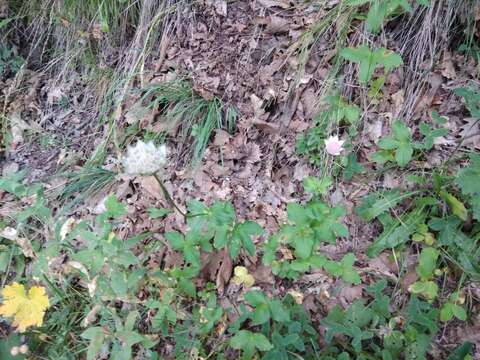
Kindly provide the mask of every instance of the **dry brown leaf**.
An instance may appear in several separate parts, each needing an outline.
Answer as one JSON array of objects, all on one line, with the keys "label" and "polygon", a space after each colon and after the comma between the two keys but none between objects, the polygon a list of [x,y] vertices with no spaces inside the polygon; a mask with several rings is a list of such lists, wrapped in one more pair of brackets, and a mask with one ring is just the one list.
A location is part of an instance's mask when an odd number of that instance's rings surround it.
[{"label": "dry brown leaf", "polygon": [[227,131],[221,129],[217,129],[215,133],[215,136],[213,144],[216,146],[220,146],[218,147],[225,146],[229,141],[231,136],[230,135]]},{"label": "dry brown leaf", "polygon": [[268,23],[266,29],[265,29],[267,33],[274,34],[286,33],[289,29],[290,23],[287,19],[277,16],[273,15],[268,18]]},{"label": "dry brown leaf", "polygon": [[6,0],[0,0],[0,18],[7,17],[8,15],[8,8],[9,10],[8,1]]},{"label": "dry brown leaf", "polygon": [[401,286],[404,291],[407,292],[409,287],[414,283],[417,281],[418,276],[416,271],[414,267],[410,267],[412,268],[409,268],[404,276],[401,281]]},{"label": "dry brown leaf", "polygon": [[227,2],[224,0],[215,0],[213,4],[217,14],[218,14],[225,17],[227,16]]},{"label": "dry brown leaf", "polygon": [[466,123],[461,126],[461,130],[460,134],[463,139],[462,145],[467,146],[469,145],[475,148],[480,149],[480,121],[475,118],[465,118]]},{"label": "dry brown leaf", "polygon": [[341,289],[339,295],[338,293],[338,297],[343,299],[347,303],[351,303],[356,300],[362,298],[363,293],[364,285],[353,285],[351,286],[346,286]]},{"label": "dry brown leaf", "polygon": [[452,58],[451,54],[447,53],[444,58],[442,64],[442,70],[441,72],[444,77],[450,79],[455,79],[457,76],[454,64],[452,60]]},{"label": "dry brown leaf", "polygon": [[283,9],[288,9],[291,7],[288,1],[280,0],[258,0],[258,3],[267,8],[274,7],[279,7]]},{"label": "dry brown leaf", "polygon": [[232,260],[227,251],[223,250],[210,253],[203,253],[201,258],[202,268],[200,273],[204,280],[209,281],[214,281],[216,285],[218,293],[221,295],[224,291],[225,285],[230,280],[232,273],[232,269],[233,265]]},{"label": "dry brown leaf", "polygon": [[142,188],[148,192],[151,196],[159,200],[164,198],[162,190],[158,182],[155,178],[154,176],[142,176],[137,178],[138,183],[140,184]]},{"label": "dry brown leaf", "polygon": [[403,108],[405,99],[404,98],[404,90],[402,89],[391,95],[394,105],[394,109],[393,112],[395,116],[401,112]]},{"label": "dry brown leaf", "polygon": [[279,127],[276,123],[271,123],[255,118],[252,120],[252,124],[254,125],[263,131],[269,134],[274,135],[278,135],[280,132]]},{"label": "dry brown leaf", "polygon": [[1,233],[0,232],[0,236],[5,238],[17,244],[20,248],[25,257],[30,258],[34,258],[36,257],[34,253],[31,241],[25,238],[18,236],[18,233],[16,229],[9,227],[5,227]]},{"label": "dry brown leaf", "polygon": [[275,283],[275,279],[272,273],[271,267],[268,267],[262,264],[258,266],[257,266],[255,270],[252,274],[255,279],[256,284],[269,284],[273,285]]}]

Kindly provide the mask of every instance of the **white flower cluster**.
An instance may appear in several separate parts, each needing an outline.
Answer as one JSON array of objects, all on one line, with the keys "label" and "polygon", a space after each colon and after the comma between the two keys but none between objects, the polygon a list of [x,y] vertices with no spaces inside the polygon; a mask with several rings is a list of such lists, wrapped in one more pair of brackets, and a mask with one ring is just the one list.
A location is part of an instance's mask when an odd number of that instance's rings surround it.
[{"label": "white flower cluster", "polygon": [[158,147],[155,146],[153,142],[146,143],[142,141],[138,141],[134,146],[129,146],[127,149],[127,153],[123,160],[124,172],[130,175],[150,175],[154,174],[163,168],[166,163],[167,154],[167,150],[165,145]]},{"label": "white flower cluster", "polygon": [[327,153],[334,156],[338,156],[344,150],[343,145],[345,141],[343,140],[339,140],[339,136],[330,136],[329,138],[325,140],[325,148]]}]

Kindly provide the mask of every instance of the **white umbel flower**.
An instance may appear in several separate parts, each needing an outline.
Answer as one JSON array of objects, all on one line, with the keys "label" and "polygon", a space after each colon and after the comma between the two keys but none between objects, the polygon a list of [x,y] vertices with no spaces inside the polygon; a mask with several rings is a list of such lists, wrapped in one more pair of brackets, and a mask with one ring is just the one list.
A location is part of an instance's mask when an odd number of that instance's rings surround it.
[{"label": "white umbel flower", "polygon": [[153,142],[146,143],[142,141],[138,141],[134,146],[128,146],[126,155],[123,160],[124,172],[130,175],[150,175],[154,174],[163,168],[166,163],[167,150],[165,145],[163,145],[156,147]]},{"label": "white umbel flower", "polygon": [[340,155],[341,151],[343,151],[343,145],[345,141],[343,140],[339,140],[338,136],[330,136],[329,138],[325,140],[325,149],[328,154],[335,156]]}]

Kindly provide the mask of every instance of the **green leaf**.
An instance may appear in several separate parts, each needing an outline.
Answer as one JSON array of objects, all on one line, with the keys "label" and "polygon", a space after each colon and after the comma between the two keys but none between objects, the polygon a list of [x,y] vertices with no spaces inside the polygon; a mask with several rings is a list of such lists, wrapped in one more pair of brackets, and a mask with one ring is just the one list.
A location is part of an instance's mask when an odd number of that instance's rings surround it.
[{"label": "green leaf", "polygon": [[472,154],[470,157],[470,165],[460,170],[457,177],[456,181],[455,181],[460,188],[462,193],[471,195],[480,193],[480,186],[478,180],[480,177],[480,155]]},{"label": "green leaf", "polygon": [[255,353],[255,349],[262,351],[267,351],[272,349],[273,345],[269,341],[263,334],[259,333],[254,333],[247,330],[240,330],[231,338],[229,343],[232,348],[244,351],[243,352],[243,359],[252,359]]},{"label": "green leaf", "polygon": [[454,316],[452,306],[453,305],[455,305],[451,303],[445,303],[442,308],[440,312],[440,319],[442,322],[446,322],[450,321],[453,317]]},{"label": "green leaf", "polygon": [[170,209],[162,208],[149,208],[148,211],[149,212],[149,216],[153,219],[161,218],[167,215],[172,212]]},{"label": "green leaf", "polygon": [[300,258],[307,258],[311,255],[313,250],[314,240],[311,236],[298,236],[294,241],[295,252],[295,256],[296,256]]},{"label": "green leaf", "polygon": [[328,190],[333,183],[332,178],[328,176],[326,176],[320,179],[310,176],[303,179],[303,186],[306,192],[310,193],[313,195],[322,195],[326,194]]},{"label": "green leaf", "polygon": [[450,208],[453,214],[460,218],[461,220],[466,221],[468,218],[468,212],[463,203],[459,201],[456,197],[449,193],[445,191],[441,191],[440,194],[441,196],[446,202]]},{"label": "green leaf", "polygon": [[411,134],[409,128],[402,122],[398,120],[395,120],[392,125],[392,129],[395,139],[396,139],[400,142],[410,142],[411,140]]},{"label": "green leaf", "polygon": [[392,150],[397,149],[398,145],[399,147],[399,142],[396,140],[392,138],[388,137],[384,138],[382,138],[378,143],[379,147],[382,149],[388,150]]},{"label": "green leaf", "polygon": [[427,280],[433,277],[436,266],[437,260],[440,254],[440,253],[436,248],[428,247],[423,249],[419,257],[419,263],[416,269],[417,273],[421,278],[423,280]]},{"label": "green leaf", "polygon": [[457,347],[449,356],[446,360],[473,360],[473,358],[471,354],[473,350],[473,343],[467,341]]},{"label": "green leaf", "polygon": [[259,304],[259,305],[255,307],[255,309],[252,314],[252,325],[260,325],[265,323],[269,321],[270,319],[270,310],[267,304]]},{"label": "green leaf", "polygon": [[[480,221],[480,186],[478,180],[480,177],[480,155],[476,154],[472,154],[470,157],[470,165],[460,170],[457,177],[455,181],[460,188],[463,194],[467,198],[473,213],[473,218]],[[458,211],[460,216],[462,216],[463,210],[461,207]]]},{"label": "green leaf", "polygon": [[397,220],[385,227],[382,233],[367,250],[367,256],[372,257],[376,256],[385,249],[396,247],[408,241],[419,225],[425,222],[426,215],[424,209],[426,205],[416,207],[413,211],[412,211],[406,215],[401,216],[399,220]]},{"label": "green leaf", "polygon": [[423,297],[429,301],[433,300],[437,297],[438,293],[438,286],[435,282],[431,281],[417,281],[409,287],[409,291],[414,294],[423,296]]},{"label": "green leaf", "polygon": [[377,63],[383,66],[384,66],[386,71],[389,71],[402,65],[403,65],[403,61],[401,57],[399,55],[392,51],[384,48],[379,48],[381,49],[376,49],[374,52],[374,58]]},{"label": "green leaf", "polygon": [[353,177],[354,175],[358,173],[359,174],[363,173],[365,170],[364,166],[359,163],[358,163],[356,155],[353,153],[351,153],[347,155],[346,162],[343,173],[344,178],[346,181],[350,181]]},{"label": "green leaf", "polygon": [[181,278],[180,280],[179,278],[178,284],[181,290],[187,295],[193,298],[195,298],[196,294],[196,288],[193,282],[189,279]]},{"label": "green leaf", "polygon": [[273,349],[273,346],[269,341],[263,334],[259,333],[255,333],[253,336],[253,340],[255,347],[261,351],[267,351]]},{"label": "green leaf", "polygon": [[126,214],[127,212],[126,207],[127,206],[118,201],[114,195],[110,195],[105,201],[104,205],[105,205],[106,210],[105,214],[107,217],[118,218]]},{"label": "green leaf", "polygon": [[367,30],[373,33],[377,33],[381,28],[387,15],[388,8],[386,2],[374,1],[371,6],[368,13],[366,21]]},{"label": "green leaf", "polygon": [[413,148],[411,144],[409,143],[400,143],[395,153],[395,159],[397,163],[400,167],[404,167],[409,163],[412,158],[413,152]]},{"label": "green leaf", "polygon": [[247,302],[254,307],[256,307],[261,304],[267,304],[267,299],[264,294],[260,291],[256,290],[252,290],[248,292],[247,292],[244,297]]},{"label": "green leaf", "polygon": [[394,161],[395,159],[392,151],[388,150],[380,150],[371,155],[371,160],[379,164],[384,164],[389,161]]},{"label": "green leaf", "polygon": [[255,236],[262,235],[264,231],[262,227],[257,223],[253,221],[246,221],[243,223],[237,224],[234,229],[232,235],[230,251],[231,257],[235,259],[241,246],[243,246],[251,256],[255,256],[255,246],[250,237]]},{"label": "green leaf", "polygon": [[105,336],[104,332],[102,327],[90,327],[81,334],[81,337],[85,339],[90,340],[87,350],[87,360],[94,360],[96,357],[102,346]]},{"label": "green leaf", "polygon": [[245,358],[252,358],[255,352],[256,343],[253,338],[255,333],[245,330],[240,330],[231,338],[229,344],[233,349],[242,350]]},{"label": "green leaf", "polygon": [[402,201],[410,197],[416,193],[411,192],[402,194],[399,189],[393,189],[393,190],[380,193],[376,193],[370,194],[364,197],[362,201],[361,205],[356,208],[356,213],[366,221],[370,221],[384,213],[395,206]]},{"label": "green leaf", "polygon": [[462,321],[466,321],[467,319],[467,314],[464,308],[456,304],[452,304],[453,306],[452,308],[453,314],[456,318]]},{"label": "green leaf", "polygon": [[165,237],[170,243],[175,250],[181,250],[184,248],[185,242],[184,236],[180,233],[176,231],[171,231],[173,232],[168,232],[164,234]]},{"label": "green leaf", "polygon": [[274,299],[269,302],[269,306],[270,310],[273,320],[277,321],[278,322],[286,322],[290,321],[290,315],[288,311],[281,301],[277,300]]},{"label": "green leaf", "polygon": [[113,271],[110,276],[111,280],[111,286],[116,295],[121,298],[125,298],[127,294],[128,286],[127,281],[127,277],[125,273],[120,271]]}]

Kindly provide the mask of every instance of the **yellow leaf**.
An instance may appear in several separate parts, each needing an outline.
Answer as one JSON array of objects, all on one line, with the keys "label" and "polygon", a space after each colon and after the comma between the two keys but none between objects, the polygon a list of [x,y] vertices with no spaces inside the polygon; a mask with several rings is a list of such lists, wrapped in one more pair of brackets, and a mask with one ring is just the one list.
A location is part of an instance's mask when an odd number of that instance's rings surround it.
[{"label": "yellow leaf", "polygon": [[246,288],[253,286],[255,282],[255,281],[254,277],[250,274],[248,272],[247,268],[246,268],[242,266],[236,266],[234,270],[234,275],[235,275],[232,280],[236,285],[239,285],[244,284]]},{"label": "yellow leaf", "polygon": [[303,302],[304,296],[301,292],[291,289],[293,290],[289,290],[287,293],[291,295],[294,299],[297,304],[302,304]]},{"label": "yellow leaf", "polygon": [[31,287],[27,294],[23,285],[15,282],[11,285],[8,285],[1,291],[3,299],[3,303],[0,307],[0,315],[7,317],[14,317],[12,325],[16,327],[18,332],[24,332],[29,326],[41,326],[43,323],[43,318],[46,310],[49,306],[49,301],[44,287],[35,286]]}]

